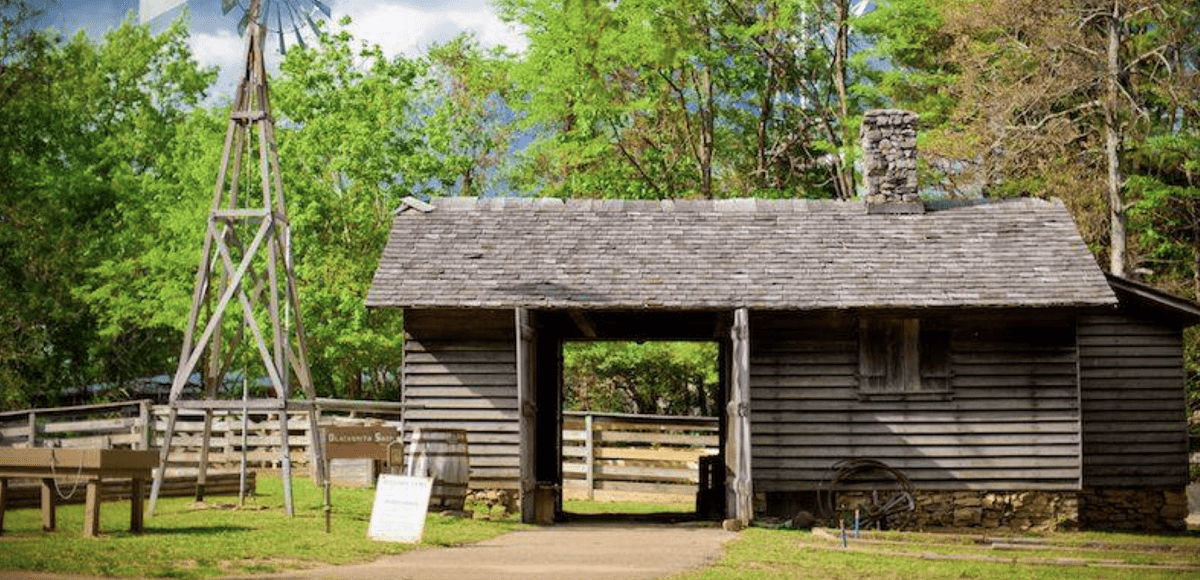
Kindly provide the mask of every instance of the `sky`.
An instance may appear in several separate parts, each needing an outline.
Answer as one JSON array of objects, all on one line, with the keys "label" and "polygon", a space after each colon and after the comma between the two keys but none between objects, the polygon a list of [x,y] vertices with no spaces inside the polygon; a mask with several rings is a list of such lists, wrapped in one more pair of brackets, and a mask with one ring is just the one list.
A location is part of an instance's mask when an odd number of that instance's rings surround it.
[{"label": "sky", "polygon": [[[503,45],[519,51],[527,45],[519,30],[500,21],[488,0],[322,0],[331,10],[333,23],[348,15],[353,19],[349,29],[356,38],[381,46],[387,55],[403,54],[415,57],[433,43],[447,41],[464,31],[474,31],[484,46]],[[186,10],[190,19],[191,47],[198,62],[205,66],[218,66],[221,71],[215,90],[218,95],[232,94],[244,58],[245,42],[237,33],[238,7],[227,16],[221,13],[221,0],[44,0],[40,3],[46,12],[42,25],[51,25],[70,35],[81,29],[97,40],[127,16],[138,18],[140,5],[148,9],[176,4],[174,8],[150,21],[152,29],[158,32]],[[270,37],[264,45],[274,53],[278,41]],[[268,54],[268,63],[276,67],[280,58],[278,54]],[[301,0],[292,0],[297,4],[312,4]],[[240,0],[241,7],[247,6],[247,0]]]}]

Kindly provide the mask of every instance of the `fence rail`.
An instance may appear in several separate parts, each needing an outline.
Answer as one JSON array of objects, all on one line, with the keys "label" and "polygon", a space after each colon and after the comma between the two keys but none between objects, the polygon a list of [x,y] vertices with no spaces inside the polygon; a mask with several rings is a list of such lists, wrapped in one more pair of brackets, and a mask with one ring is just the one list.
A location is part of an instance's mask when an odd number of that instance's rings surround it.
[{"label": "fence rail", "polygon": [[[694,494],[698,487],[700,457],[718,453],[718,419],[711,417],[681,417],[565,412],[563,418],[563,485],[570,490],[582,490],[590,499],[596,490],[664,494]],[[161,447],[169,408],[144,399],[130,402],[30,410],[0,413],[0,447],[117,448],[148,449]],[[216,410],[210,433],[208,461],[213,473],[238,469],[244,452],[248,466],[255,468],[278,468],[281,460],[278,411],[250,410],[244,417],[241,410]],[[184,475],[196,471],[203,441],[203,410],[179,409],[167,475]],[[317,399],[322,424],[363,424],[363,413],[376,415],[369,421],[400,427],[400,404]],[[294,466],[307,466],[310,443],[307,412],[292,412],[288,417],[290,458]]]},{"label": "fence rail", "polygon": [[563,419],[563,472],[565,489],[581,490],[592,500],[596,490],[694,496],[698,489],[700,457],[718,454],[718,420],[713,417],[683,417],[565,412]]},{"label": "fence rail", "polygon": [[[154,405],[148,399],[128,402],[18,411],[0,413],[0,447],[109,448],[145,449],[158,448],[163,444],[169,407],[165,405]],[[209,466],[215,473],[240,467],[244,451],[248,466],[256,468],[278,468],[282,458],[278,411],[258,410],[223,409],[215,411],[209,438]],[[197,470],[203,439],[204,411],[196,409],[179,409],[167,469],[167,475],[182,475]],[[376,422],[398,426],[401,404],[320,399],[315,402],[320,413],[320,424]],[[308,465],[310,441],[307,411],[288,412],[289,457],[294,465]]]}]

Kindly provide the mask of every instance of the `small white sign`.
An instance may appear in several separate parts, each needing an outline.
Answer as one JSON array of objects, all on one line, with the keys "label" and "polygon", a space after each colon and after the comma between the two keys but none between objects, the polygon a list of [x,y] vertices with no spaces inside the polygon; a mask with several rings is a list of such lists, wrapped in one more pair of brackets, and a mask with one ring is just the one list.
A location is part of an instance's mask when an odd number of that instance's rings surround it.
[{"label": "small white sign", "polygon": [[410,543],[420,542],[422,535],[432,487],[433,479],[426,477],[416,477],[382,474],[378,478],[372,512],[368,528],[368,535],[372,540]]}]

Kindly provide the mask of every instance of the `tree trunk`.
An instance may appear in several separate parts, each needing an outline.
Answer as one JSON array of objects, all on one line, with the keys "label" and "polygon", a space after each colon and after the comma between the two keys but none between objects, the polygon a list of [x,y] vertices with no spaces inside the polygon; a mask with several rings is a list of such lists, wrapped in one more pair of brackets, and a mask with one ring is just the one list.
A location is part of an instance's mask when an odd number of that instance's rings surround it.
[{"label": "tree trunk", "polygon": [[837,171],[837,194],[840,199],[851,199],[855,193],[853,161],[853,136],[848,124],[849,111],[847,91],[847,70],[850,4],[849,0],[837,0],[837,32],[834,54],[834,80],[838,96],[839,116],[839,124],[842,129],[841,157]]},{"label": "tree trunk", "polygon": [[1105,154],[1108,174],[1107,185],[1110,214],[1110,272],[1117,276],[1126,276],[1126,215],[1121,191],[1122,185],[1119,170],[1119,119],[1118,112],[1119,102],[1118,85],[1120,78],[1119,46],[1120,42],[1120,15],[1119,0],[1114,0],[1107,26],[1108,39],[1106,81],[1106,97],[1104,107],[1105,141]]}]

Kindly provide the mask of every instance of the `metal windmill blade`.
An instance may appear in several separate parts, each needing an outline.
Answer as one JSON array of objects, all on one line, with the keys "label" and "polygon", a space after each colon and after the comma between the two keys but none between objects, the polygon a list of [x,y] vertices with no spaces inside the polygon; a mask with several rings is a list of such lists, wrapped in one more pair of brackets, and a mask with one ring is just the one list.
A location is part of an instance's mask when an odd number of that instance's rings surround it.
[{"label": "metal windmill blade", "polygon": [[[294,39],[293,43],[306,47],[305,34],[319,35],[321,17],[327,19],[332,17],[332,10],[327,2],[320,0],[262,0],[258,3],[258,20],[268,33],[277,38],[279,53],[286,54],[289,36]],[[139,0],[139,16],[142,22],[149,22],[188,2],[196,2],[200,0]],[[222,14],[232,18],[231,13],[236,13],[237,19],[236,26],[239,35],[244,35],[252,18],[251,9],[257,2],[240,0],[220,0]]]}]

